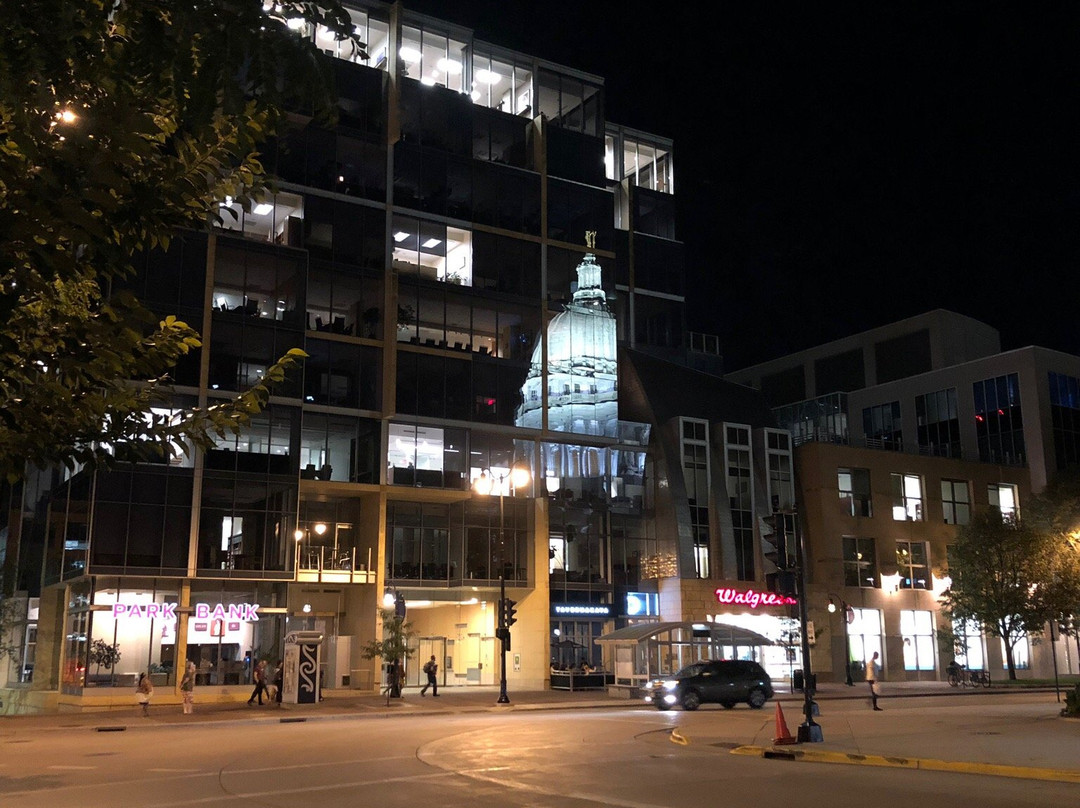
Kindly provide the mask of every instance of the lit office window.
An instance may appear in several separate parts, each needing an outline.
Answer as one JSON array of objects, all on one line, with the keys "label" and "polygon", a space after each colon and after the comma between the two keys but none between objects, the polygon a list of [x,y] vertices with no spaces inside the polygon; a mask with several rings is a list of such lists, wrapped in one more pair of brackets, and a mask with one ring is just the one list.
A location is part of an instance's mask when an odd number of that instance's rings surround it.
[{"label": "lit office window", "polygon": [[901,633],[903,640],[903,649],[905,670],[913,671],[935,670],[933,618],[931,611],[902,610],[900,614]]},{"label": "lit office window", "polygon": [[924,512],[922,480],[920,476],[911,474],[891,473],[891,480],[893,519],[897,521],[922,521]]}]

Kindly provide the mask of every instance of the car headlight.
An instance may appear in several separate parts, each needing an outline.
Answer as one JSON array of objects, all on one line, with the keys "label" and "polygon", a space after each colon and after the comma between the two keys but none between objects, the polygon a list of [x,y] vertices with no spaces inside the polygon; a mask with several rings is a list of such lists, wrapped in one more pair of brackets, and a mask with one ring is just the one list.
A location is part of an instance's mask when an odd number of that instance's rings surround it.
[{"label": "car headlight", "polygon": [[675,690],[678,685],[678,680],[666,680],[661,683],[662,688],[668,691]]},{"label": "car headlight", "polygon": [[664,702],[670,705],[675,703],[677,699],[675,695],[669,694],[664,696]]}]

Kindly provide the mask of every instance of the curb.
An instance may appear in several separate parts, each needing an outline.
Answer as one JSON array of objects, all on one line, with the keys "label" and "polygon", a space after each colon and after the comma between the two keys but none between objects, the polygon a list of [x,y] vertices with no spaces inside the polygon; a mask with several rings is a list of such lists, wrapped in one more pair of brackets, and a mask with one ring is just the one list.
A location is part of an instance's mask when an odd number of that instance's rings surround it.
[{"label": "curb", "polygon": [[1080,783],[1080,771],[943,760],[923,758],[909,758],[893,756],[866,755],[853,753],[755,746],[740,746],[731,750],[731,754],[782,760],[836,764],[857,765],[975,774],[1022,779],[1058,782]]},{"label": "curb", "polygon": [[[103,714],[103,721],[77,725],[67,724],[17,728],[23,730],[37,732],[60,731],[120,732],[130,730],[165,729],[184,729],[195,727],[260,726],[282,724],[347,720],[372,720],[432,716],[591,709],[617,707],[641,707],[637,702],[614,700],[610,704],[606,702],[564,703],[539,703],[472,705],[435,709],[414,708],[407,704],[397,705],[399,710],[381,708],[365,712],[360,710],[338,711],[319,713],[299,713],[289,710],[273,715],[248,714],[243,717],[213,718],[214,713],[193,721],[176,720],[140,722],[122,719],[111,720]],[[3,728],[0,724],[0,737],[4,736]]]}]

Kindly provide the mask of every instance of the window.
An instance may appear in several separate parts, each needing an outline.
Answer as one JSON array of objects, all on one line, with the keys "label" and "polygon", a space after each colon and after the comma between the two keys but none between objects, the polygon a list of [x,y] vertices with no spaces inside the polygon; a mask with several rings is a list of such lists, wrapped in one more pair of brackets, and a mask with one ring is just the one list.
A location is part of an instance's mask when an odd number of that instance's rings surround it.
[{"label": "window", "polygon": [[923,512],[922,479],[917,475],[897,473],[891,473],[891,480],[893,516],[894,521],[923,521]]},{"label": "window", "polygon": [[694,545],[695,573],[698,578],[708,578],[710,573],[709,544],[709,518],[708,507],[709,485],[709,464],[708,423],[702,420],[682,418],[681,422],[683,469],[690,513]]},{"label": "window", "polygon": [[858,469],[838,468],[837,473],[837,481],[839,498],[845,510],[850,516],[865,517],[872,517],[872,502],[870,492],[870,474],[868,469]]},{"label": "window", "polygon": [[918,440],[920,451],[940,456],[959,457],[961,452],[956,388],[949,389],[917,396],[915,400]]},{"label": "window", "polygon": [[974,383],[973,390],[977,440],[981,461],[1022,464],[1025,458],[1021,401],[1017,373]]},{"label": "window", "polygon": [[879,663],[884,667],[881,612],[875,609],[852,608],[853,619],[848,628],[851,659],[859,662],[861,666],[865,666],[866,661],[870,660],[876,651],[879,655]]},{"label": "window", "polygon": [[727,472],[727,488],[735,546],[736,576],[738,580],[754,580],[753,490],[752,450],[750,444],[750,427],[725,424],[724,429]]},{"label": "window", "polygon": [[986,668],[986,656],[984,638],[977,623],[973,621],[953,620],[953,628],[955,643],[954,652],[956,661],[972,670],[982,670]]},{"label": "window", "polygon": [[396,215],[393,222],[393,265],[399,272],[415,274],[422,278],[463,286],[473,286],[472,265],[471,232],[439,223],[428,222]]},{"label": "window", "polygon": [[900,617],[901,634],[903,639],[904,667],[908,671],[927,671],[935,669],[933,613],[929,611],[901,610]]},{"label": "window", "polygon": [[900,576],[899,585],[900,589],[920,589],[929,590],[931,586],[928,556],[925,543],[899,541],[896,547],[898,572]]},{"label": "window", "polygon": [[900,403],[896,401],[863,409],[863,428],[866,445],[872,448],[877,448],[898,451],[902,450],[903,440]]},{"label": "window", "polygon": [[875,544],[873,538],[851,537],[843,537],[843,555],[845,586],[876,588],[878,584],[878,577]]},{"label": "window", "polygon": [[1049,372],[1050,407],[1053,430],[1056,469],[1061,470],[1080,463],[1080,378]]},{"label": "window", "polygon": [[970,521],[971,510],[969,485],[968,481],[941,479],[941,491],[944,523],[954,525],[967,525]]},{"label": "window", "polygon": [[[411,424],[391,423],[389,427],[387,453],[387,484],[464,489],[468,484],[466,469],[468,450],[465,430],[449,429]],[[506,471],[492,469],[492,473],[498,475]]]},{"label": "window", "polygon": [[1010,484],[998,483],[988,485],[988,494],[989,504],[999,510],[1004,521],[1012,521],[1017,517],[1018,509],[1017,486]]},{"label": "window", "polygon": [[789,510],[793,509],[795,504],[790,443],[790,434],[766,429],[766,449],[769,480],[769,495],[774,511]]},{"label": "window", "polygon": [[[1013,647],[1013,659],[1015,670],[1026,670],[1030,669],[1030,647],[1028,638],[1025,634],[1017,640]],[[1008,665],[1005,645],[1004,640],[1000,640],[1001,646],[1002,665],[1003,669],[1007,669]]]}]

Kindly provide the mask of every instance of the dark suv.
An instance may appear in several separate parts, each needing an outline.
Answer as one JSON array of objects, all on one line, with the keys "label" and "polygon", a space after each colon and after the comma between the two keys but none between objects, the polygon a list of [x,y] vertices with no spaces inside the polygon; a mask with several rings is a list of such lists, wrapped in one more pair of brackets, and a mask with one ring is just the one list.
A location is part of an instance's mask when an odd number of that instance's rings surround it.
[{"label": "dark suv", "polygon": [[699,661],[682,669],[670,679],[651,681],[646,689],[645,701],[654,704],[659,710],[667,710],[679,703],[687,711],[695,710],[703,703],[718,703],[729,710],[739,702],[746,702],[752,709],[760,709],[774,693],[770,677],[757,662],[745,660]]}]

